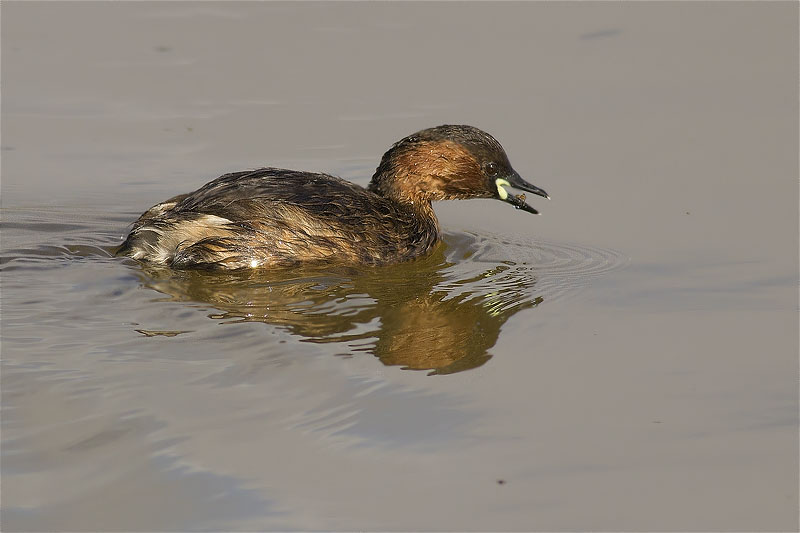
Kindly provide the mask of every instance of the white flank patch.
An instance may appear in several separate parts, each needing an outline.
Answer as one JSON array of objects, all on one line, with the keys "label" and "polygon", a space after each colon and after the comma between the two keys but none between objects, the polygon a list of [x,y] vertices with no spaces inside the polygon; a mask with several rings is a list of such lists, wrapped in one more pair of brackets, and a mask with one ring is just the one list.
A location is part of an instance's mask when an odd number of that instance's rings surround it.
[{"label": "white flank patch", "polygon": [[228,219],[212,215],[205,215],[194,220],[188,220],[177,222],[168,227],[160,228],[146,225],[136,231],[141,232],[149,231],[159,235],[155,243],[144,242],[139,244],[140,248],[132,253],[133,258],[143,258],[156,263],[169,264],[178,251],[191,245],[202,239],[217,236],[230,236],[230,231],[226,226],[232,223]]}]

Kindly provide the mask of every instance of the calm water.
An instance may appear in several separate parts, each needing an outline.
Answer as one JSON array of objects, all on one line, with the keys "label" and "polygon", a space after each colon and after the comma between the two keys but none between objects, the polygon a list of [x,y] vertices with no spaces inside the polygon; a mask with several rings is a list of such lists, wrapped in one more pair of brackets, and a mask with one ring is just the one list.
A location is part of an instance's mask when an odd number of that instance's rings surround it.
[{"label": "calm water", "polygon": [[[2,530],[798,530],[798,100],[797,3],[557,4],[5,3],[2,8]],[[338,267],[224,274],[158,270],[112,255],[133,219],[155,202],[198,187],[223,172],[270,165],[333,173],[365,185],[383,153],[397,139],[419,129],[446,122],[479,125],[502,141],[516,170],[554,197],[532,200],[539,218],[490,200],[438,204],[445,239],[429,258],[387,268]]]}]

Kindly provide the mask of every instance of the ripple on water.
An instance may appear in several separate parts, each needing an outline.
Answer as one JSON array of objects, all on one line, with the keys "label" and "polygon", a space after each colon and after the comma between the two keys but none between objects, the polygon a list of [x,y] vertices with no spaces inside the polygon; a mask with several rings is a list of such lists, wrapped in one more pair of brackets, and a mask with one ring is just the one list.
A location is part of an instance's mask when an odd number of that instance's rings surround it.
[{"label": "ripple on water", "polygon": [[35,208],[25,209],[3,208],[1,212],[0,229],[3,235],[0,262],[0,271],[10,271],[21,269],[41,269],[56,268],[71,261],[101,257],[110,258],[113,254],[113,250],[120,242],[119,229],[132,219],[132,215],[115,213],[101,213],[97,212],[85,213],[53,208]]},{"label": "ripple on water", "polygon": [[[487,234],[466,233],[459,236],[445,235],[445,241],[453,247],[453,254],[457,256],[462,250],[469,250],[463,256],[466,260],[458,264],[466,271],[473,270],[475,275],[467,281],[490,290],[492,286],[509,288],[513,295],[524,300],[532,295],[545,301],[552,302],[573,294],[598,277],[625,265],[628,259],[619,252],[604,248]],[[482,276],[480,265],[496,265],[485,270]]]}]

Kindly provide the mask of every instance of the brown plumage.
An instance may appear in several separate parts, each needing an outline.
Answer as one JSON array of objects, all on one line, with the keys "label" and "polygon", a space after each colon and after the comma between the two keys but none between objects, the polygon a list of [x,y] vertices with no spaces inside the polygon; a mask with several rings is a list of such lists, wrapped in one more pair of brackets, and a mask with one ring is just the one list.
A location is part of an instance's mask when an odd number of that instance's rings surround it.
[{"label": "brown plumage", "polygon": [[194,192],[174,197],[151,208],[138,219],[117,253],[150,262],[180,268],[234,269],[294,265],[305,262],[337,262],[379,265],[401,262],[426,254],[439,240],[439,226],[430,202],[437,200],[477,198],[498,198],[533,214],[538,212],[524,202],[524,195],[510,196],[503,187],[508,185],[548,198],[544,191],[526,182],[513,170],[501,145],[490,135],[474,127],[445,125],[420,131],[399,141],[384,155],[368,187],[364,188],[330,175],[266,168],[223,175]]}]

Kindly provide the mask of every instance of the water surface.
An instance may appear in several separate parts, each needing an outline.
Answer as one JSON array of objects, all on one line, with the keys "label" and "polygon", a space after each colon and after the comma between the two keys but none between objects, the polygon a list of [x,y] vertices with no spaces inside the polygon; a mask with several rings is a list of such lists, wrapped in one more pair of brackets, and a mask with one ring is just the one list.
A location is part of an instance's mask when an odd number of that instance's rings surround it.
[{"label": "water surface", "polygon": [[[2,443],[2,531],[385,530],[797,530],[798,470],[797,4],[787,3],[294,4],[290,3],[4,3],[2,9]],[[437,204],[444,242],[427,258],[387,268],[336,267],[220,274],[156,269],[111,254],[134,219],[150,205],[231,171],[267,165],[328,172],[365,184],[390,143],[419,129],[442,123],[473,123],[498,137],[519,174],[550,192],[554,200],[533,199],[539,218],[489,199]]]}]

